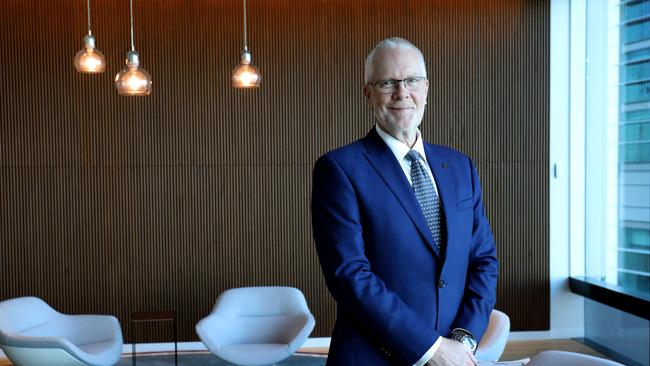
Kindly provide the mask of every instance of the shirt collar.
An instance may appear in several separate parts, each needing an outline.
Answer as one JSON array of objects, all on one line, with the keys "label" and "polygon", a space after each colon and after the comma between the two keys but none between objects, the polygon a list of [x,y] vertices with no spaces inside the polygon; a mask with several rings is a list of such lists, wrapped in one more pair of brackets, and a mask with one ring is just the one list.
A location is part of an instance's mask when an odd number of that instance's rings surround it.
[{"label": "shirt collar", "polygon": [[[384,131],[377,125],[374,126],[378,134],[391,150],[397,159],[397,160],[401,162],[404,160],[406,155],[411,149],[410,147]],[[418,152],[424,161],[426,162],[426,156],[420,130],[418,128],[417,131],[416,141],[412,149]]]}]

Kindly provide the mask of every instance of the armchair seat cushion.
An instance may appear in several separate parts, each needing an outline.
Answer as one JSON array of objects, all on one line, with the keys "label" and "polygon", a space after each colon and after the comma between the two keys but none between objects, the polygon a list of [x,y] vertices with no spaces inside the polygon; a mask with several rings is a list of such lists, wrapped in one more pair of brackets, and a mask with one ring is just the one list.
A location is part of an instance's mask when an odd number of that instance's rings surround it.
[{"label": "armchair seat cushion", "polygon": [[222,347],[218,355],[224,360],[242,365],[259,365],[261,362],[265,364],[272,364],[283,360],[289,357],[292,353],[289,349],[288,344],[258,343],[260,344],[241,344]]}]

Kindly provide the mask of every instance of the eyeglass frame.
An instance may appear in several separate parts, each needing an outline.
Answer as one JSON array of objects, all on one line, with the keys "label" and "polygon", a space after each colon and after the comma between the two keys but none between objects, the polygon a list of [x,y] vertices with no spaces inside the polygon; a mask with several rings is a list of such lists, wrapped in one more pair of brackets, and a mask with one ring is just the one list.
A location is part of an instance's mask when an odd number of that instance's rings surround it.
[{"label": "eyeglass frame", "polygon": [[[406,90],[413,91],[417,91],[421,89],[423,84],[420,84],[420,82],[429,80],[425,77],[417,77],[408,77],[400,80],[398,79],[386,79],[380,80],[373,82],[369,82],[368,85],[370,85],[377,89],[380,93],[385,94],[389,94],[393,93],[398,89],[400,84],[404,86]],[[383,82],[391,82],[395,83],[390,90],[382,88],[376,85]],[[406,81],[412,79],[418,83],[419,87],[411,89],[407,86]]]}]

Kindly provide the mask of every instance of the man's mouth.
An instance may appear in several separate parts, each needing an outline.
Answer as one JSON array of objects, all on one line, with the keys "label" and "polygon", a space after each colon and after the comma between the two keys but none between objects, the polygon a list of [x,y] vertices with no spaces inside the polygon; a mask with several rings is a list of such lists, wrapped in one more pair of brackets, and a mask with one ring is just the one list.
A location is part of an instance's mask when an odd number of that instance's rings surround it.
[{"label": "man's mouth", "polygon": [[389,107],[390,110],[400,112],[405,111],[409,111],[415,109],[412,107]]}]

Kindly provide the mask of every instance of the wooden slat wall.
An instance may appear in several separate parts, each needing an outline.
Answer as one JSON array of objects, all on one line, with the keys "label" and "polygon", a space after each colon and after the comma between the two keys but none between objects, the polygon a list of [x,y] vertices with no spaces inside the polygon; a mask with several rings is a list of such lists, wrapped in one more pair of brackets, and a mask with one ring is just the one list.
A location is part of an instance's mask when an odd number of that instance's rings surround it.
[{"label": "wooden slat wall", "polygon": [[[548,238],[548,157],[549,1],[505,0],[501,1],[437,0],[421,1],[249,0],[249,46],[264,78],[261,90],[234,90],[228,81],[242,49],[242,3],[233,0],[135,1],[136,46],[143,65],[154,77],[153,95],[142,98],[118,97],[112,83],[129,47],[128,1],[93,0],[93,31],[108,62],[107,73],[95,76],[76,74],[71,63],[86,31],[85,1],[3,0],[0,9],[0,299],[32,294],[41,297],[64,313],[108,313],[118,315],[128,342],[131,310],[178,309],[181,339],[195,341],[194,324],[209,312],[218,294],[227,288],[248,285],[290,285],[302,289],[318,321],[314,336],[328,336],[336,312],[322,279],[311,235],[309,206],[312,165],[319,154],[365,135],[373,123],[361,93],[364,55],[380,40],[391,35],[405,36],[421,47],[427,59],[431,88],[422,130],[429,140],[456,147],[474,157],[484,186],[485,200],[502,263],[497,306],[511,315],[514,330],[541,330],[549,327]],[[165,324],[143,330],[149,340],[169,339]]]}]

